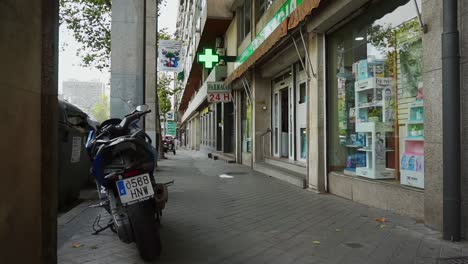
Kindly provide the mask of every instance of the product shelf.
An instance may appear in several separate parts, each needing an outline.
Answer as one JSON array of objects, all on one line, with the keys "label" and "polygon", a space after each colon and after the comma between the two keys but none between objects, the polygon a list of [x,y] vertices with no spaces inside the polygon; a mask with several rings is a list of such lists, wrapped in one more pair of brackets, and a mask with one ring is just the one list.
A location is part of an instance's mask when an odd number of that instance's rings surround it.
[{"label": "product shelf", "polygon": [[401,184],[420,188],[424,188],[424,126],[423,105],[423,101],[415,101],[408,107],[409,119],[406,125],[406,132],[408,136],[405,139],[405,147],[404,151],[400,156],[400,171],[401,175],[400,180]]}]

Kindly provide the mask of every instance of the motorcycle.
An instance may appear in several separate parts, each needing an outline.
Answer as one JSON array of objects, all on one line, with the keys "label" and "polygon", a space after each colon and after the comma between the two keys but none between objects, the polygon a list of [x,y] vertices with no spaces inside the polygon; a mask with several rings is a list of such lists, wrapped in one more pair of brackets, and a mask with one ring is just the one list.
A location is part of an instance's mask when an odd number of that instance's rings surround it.
[{"label": "motorcycle", "polygon": [[164,153],[168,153],[166,152],[170,151],[175,155],[176,155],[176,151],[175,147],[174,140],[167,137],[163,140],[163,147]]},{"label": "motorcycle", "polygon": [[120,119],[115,118],[104,121],[97,129],[89,133],[86,145],[92,164],[91,170],[96,180],[98,187],[98,192],[104,196],[98,206],[103,206],[112,217],[104,228],[99,225],[100,214],[93,223],[94,235],[108,228],[117,233],[120,240],[126,243],[135,242],[142,259],[149,261],[154,260],[161,252],[161,243],[159,229],[159,223],[167,198],[167,184],[157,184],[153,174],[155,163],[155,154],[151,144],[151,139],[143,130],[138,127],[138,121],[147,114],[151,112],[146,105],[139,106],[131,113]]}]

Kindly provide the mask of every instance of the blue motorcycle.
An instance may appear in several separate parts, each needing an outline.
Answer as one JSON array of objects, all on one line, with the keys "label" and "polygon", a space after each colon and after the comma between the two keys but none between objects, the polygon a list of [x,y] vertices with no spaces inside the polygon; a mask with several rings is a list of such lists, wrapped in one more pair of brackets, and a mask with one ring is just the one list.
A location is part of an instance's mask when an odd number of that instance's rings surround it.
[{"label": "blue motorcycle", "polygon": [[[86,145],[87,150],[92,162],[91,171],[95,178],[98,186],[98,192],[104,196],[99,204],[112,216],[107,225],[103,227],[99,226],[100,215],[93,226],[96,234],[108,228],[117,233],[120,240],[126,243],[135,242],[142,259],[149,261],[153,260],[160,254],[161,248],[159,229],[159,222],[162,211],[167,201],[167,188],[165,184],[157,184],[153,174],[155,166],[155,153],[151,143],[151,139],[138,125],[139,120],[150,112],[145,104],[137,107],[133,112],[121,119],[114,118],[105,121],[94,130],[89,133]],[[95,228],[96,222],[100,229]]]}]

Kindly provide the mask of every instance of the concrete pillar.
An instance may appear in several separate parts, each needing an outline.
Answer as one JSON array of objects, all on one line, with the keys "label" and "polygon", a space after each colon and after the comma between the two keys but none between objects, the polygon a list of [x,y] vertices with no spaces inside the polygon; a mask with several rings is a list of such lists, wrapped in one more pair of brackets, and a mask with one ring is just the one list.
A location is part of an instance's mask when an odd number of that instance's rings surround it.
[{"label": "concrete pillar", "polygon": [[254,156],[254,163],[260,161],[264,160],[263,152],[268,156],[270,152],[271,133],[267,134],[263,137],[262,136],[266,131],[267,129],[271,128],[271,91],[272,91],[270,79],[262,78],[259,70],[255,70],[253,75],[252,90],[255,100],[253,108],[253,118],[252,122],[253,136],[252,149]]},{"label": "concrete pillar", "polygon": [[157,17],[156,4],[156,0],[146,0],[146,17],[145,22],[146,26],[145,33],[145,101],[144,99],[145,104],[149,105],[152,112],[146,115],[145,120],[145,131],[151,138],[153,142],[153,146],[156,147],[157,140],[156,135],[157,128],[156,127],[157,122],[156,109],[157,102],[156,99],[156,59],[157,55],[156,44],[156,23]]},{"label": "concrete pillar", "polygon": [[0,241],[4,242],[0,251],[1,263],[56,263],[57,151],[57,137],[58,45],[58,0],[29,1],[25,0],[2,0],[0,4],[0,39],[5,40],[0,42],[1,71],[0,86],[2,102],[0,106],[2,125],[0,136],[3,140],[0,144],[0,171],[5,172],[0,176],[3,188],[0,197]]},{"label": "concrete pillar", "polygon": [[[144,88],[145,82],[144,75],[145,61],[144,59],[146,47],[144,38],[145,28],[145,4],[145,0],[114,0],[112,3],[111,56],[111,92],[110,96],[111,116],[120,118],[132,111],[139,105],[144,102]],[[153,66],[148,65],[149,69]]]},{"label": "concrete pillar", "polygon": [[235,151],[236,159],[237,163],[241,164],[243,163],[242,158],[242,141],[241,120],[241,94],[244,90],[238,90],[234,92],[235,96],[235,144],[236,142]]},{"label": "concrete pillar", "polygon": [[198,151],[199,149],[200,151],[201,137],[201,127],[200,116],[197,114],[194,118],[194,125],[195,129],[194,130],[194,149]]},{"label": "concrete pillar", "polygon": [[308,50],[311,61],[316,77],[313,77],[309,70],[311,78],[308,87],[307,101],[308,123],[308,132],[307,136],[308,142],[308,165],[307,163],[309,187],[323,193],[326,189],[326,170],[325,166],[326,158],[326,151],[325,122],[326,118],[325,103],[325,70],[324,38],[323,34],[309,33],[307,38]]},{"label": "concrete pillar", "polygon": [[425,222],[428,226],[441,230],[442,226],[443,185],[442,156],[442,89],[442,63],[441,58],[442,52],[441,43],[443,2],[436,0],[423,1],[422,10],[424,22],[428,25],[429,31],[422,36],[423,46],[423,59],[424,107],[425,131],[425,179],[424,208]]}]

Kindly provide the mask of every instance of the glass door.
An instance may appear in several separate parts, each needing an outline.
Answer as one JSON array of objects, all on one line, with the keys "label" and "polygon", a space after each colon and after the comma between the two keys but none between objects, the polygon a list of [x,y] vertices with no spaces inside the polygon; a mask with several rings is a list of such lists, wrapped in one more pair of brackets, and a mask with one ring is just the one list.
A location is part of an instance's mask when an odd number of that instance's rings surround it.
[{"label": "glass door", "polygon": [[275,91],[274,93],[273,104],[274,105],[273,110],[273,152],[275,157],[279,157],[280,155],[280,147],[279,149],[280,143],[280,126],[279,128],[280,120],[280,110],[279,91]]},{"label": "glass door", "polygon": [[288,132],[289,136],[288,137],[289,154],[288,156],[290,160],[295,160],[294,151],[295,153],[295,147],[294,140],[295,136],[294,129],[294,118],[295,114],[294,107],[295,100],[293,99],[295,98],[294,93],[294,88],[291,84],[288,88],[289,93],[288,100],[289,111],[288,122]]},{"label": "glass door", "polygon": [[307,158],[307,110],[307,77],[304,70],[300,70],[303,68],[298,67],[299,69],[297,73],[296,84],[296,129],[295,133],[296,137],[296,150],[297,160],[300,161],[306,162]]}]

